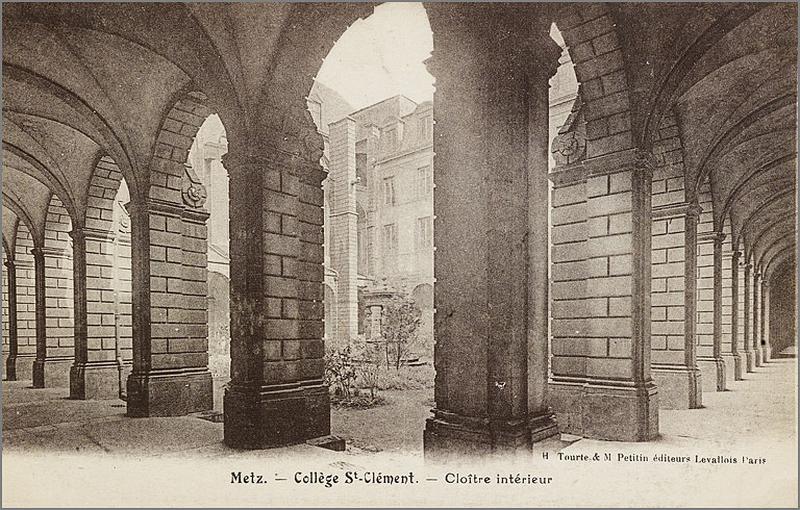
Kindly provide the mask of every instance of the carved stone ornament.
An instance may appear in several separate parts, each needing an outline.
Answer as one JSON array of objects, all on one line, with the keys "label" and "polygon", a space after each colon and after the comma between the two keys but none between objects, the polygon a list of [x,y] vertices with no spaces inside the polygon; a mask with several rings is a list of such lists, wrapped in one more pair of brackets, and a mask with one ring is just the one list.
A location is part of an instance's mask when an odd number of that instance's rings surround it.
[{"label": "carved stone ornament", "polygon": [[308,110],[302,106],[279,105],[271,104],[269,116],[273,118],[273,139],[279,149],[299,157],[313,164],[318,164],[323,155],[324,149],[322,137],[319,133]]},{"label": "carved stone ornament", "polygon": [[558,134],[554,139],[552,145],[552,154],[556,166],[562,166],[575,163],[584,159],[586,152],[586,127],[582,110],[582,103],[581,96],[579,91],[574,103],[570,114],[564,124],[559,130]]},{"label": "carved stone ornament", "polygon": [[191,166],[185,164],[184,169],[185,173],[184,174],[182,196],[184,203],[189,206],[195,208],[201,208],[205,204],[207,197],[207,190],[198,177]]},{"label": "carved stone ornament", "polygon": [[553,142],[553,153],[555,161],[557,165],[564,165],[576,162],[582,159],[585,153],[586,146],[585,137],[577,132],[569,132],[567,133],[558,135]]}]

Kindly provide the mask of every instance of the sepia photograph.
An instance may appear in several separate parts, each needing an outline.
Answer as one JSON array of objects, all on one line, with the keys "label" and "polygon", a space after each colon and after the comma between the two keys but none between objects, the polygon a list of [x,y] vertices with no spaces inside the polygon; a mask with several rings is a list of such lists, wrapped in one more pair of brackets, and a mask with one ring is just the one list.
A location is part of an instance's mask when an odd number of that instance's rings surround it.
[{"label": "sepia photograph", "polygon": [[797,224],[798,4],[794,2],[10,2],[2,1],[2,508],[286,508],[443,507],[592,508],[798,508]]}]

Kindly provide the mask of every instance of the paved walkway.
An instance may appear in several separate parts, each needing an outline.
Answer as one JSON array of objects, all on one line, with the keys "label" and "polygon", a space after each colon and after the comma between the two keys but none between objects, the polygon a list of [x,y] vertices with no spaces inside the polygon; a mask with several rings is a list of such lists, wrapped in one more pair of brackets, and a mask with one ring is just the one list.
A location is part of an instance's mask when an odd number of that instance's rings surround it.
[{"label": "paved walkway", "polygon": [[[550,451],[578,456],[610,453],[615,458],[606,470],[596,464],[567,461],[543,464],[560,478],[562,493],[540,493],[541,499],[521,503],[529,505],[564,504],[567,500],[573,505],[696,506],[793,506],[797,501],[796,359],[776,359],[731,385],[730,391],[703,393],[704,409],[660,412],[661,438],[651,443],[628,443],[579,440],[568,446],[561,442]],[[215,459],[247,465],[266,466],[296,465],[305,459],[318,469],[373,465],[409,465],[422,470],[421,437],[430,397],[426,392],[413,392],[413,410],[404,405],[384,407],[381,411],[333,411],[333,431],[352,440],[347,452],[337,453],[305,445],[251,452],[231,450],[222,444],[223,426],[197,417],[127,419],[123,401],[74,401],[67,399],[65,389],[32,389],[29,382],[3,382],[3,475],[10,466],[22,470],[52,469],[51,477],[64,476],[65,484],[76,464],[89,468],[111,462],[107,476],[120,466],[120,458],[144,468],[150,460],[161,459],[151,468],[167,474],[170,461],[182,472],[187,468],[180,459],[194,459],[191,465]],[[4,475],[4,504],[19,485],[20,472],[11,472],[8,483]],[[693,461],[664,464],[653,459],[659,454],[689,458]],[[78,490],[68,500],[84,506],[92,501]],[[737,458],[736,466],[709,461],[722,458]],[[629,492],[596,490],[619,485]],[[766,465],[749,464],[747,459],[766,459]],[[386,414],[395,409],[400,414],[394,421]],[[134,499],[132,505],[147,505],[146,499]],[[192,506],[191,499],[179,500],[173,503]],[[503,506],[500,501],[488,498],[486,504]],[[258,499],[240,504],[269,504]],[[130,495],[140,498],[147,487]],[[152,495],[151,505],[164,503]],[[219,477],[230,477],[230,472],[223,469]],[[147,479],[151,470],[141,473],[141,480]],[[528,459],[527,467],[542,466]],[[476,493],[475,505],[483,500]],[[348,499],[350,507],[358,500]]]}]

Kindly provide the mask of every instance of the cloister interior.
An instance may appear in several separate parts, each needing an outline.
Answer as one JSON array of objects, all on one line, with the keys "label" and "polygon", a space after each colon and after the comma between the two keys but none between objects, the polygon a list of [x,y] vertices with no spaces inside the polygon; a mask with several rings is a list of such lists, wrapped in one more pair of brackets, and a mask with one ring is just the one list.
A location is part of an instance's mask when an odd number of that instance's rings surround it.
[{"label": "cloister interior", "polygon": [[[608,441],[651,441],[660,437],[659,410],[701,409],[710,394],[741,389],[752,372],[789,355],[796,342],[797,5],[790,3],[600,3],[494,4],[424,3],[433,36],[433,54],[425,63],[435,78],[433,144],[434,343],[435,402],[423,431],[425,457],[529,451],[539,442],[563,434]],[[323,196],[322,138],[306,104],[324,57],[349,26],[373,12],[374,4],[12,3],[3,6],[3,179],[2,188],[4,381],[32,381],[22,392],[61,387],[72,401],[125,399],[126,419],[191,416],[214,408],[209,356],[208,206],[201,176],[188,164],[194,136],[212,113],[224,124],[229,194],[228,222],[230,269],[230,382],[224,392],[224,445],[239,449],[266,449],[331,436],[330,392],[324,383]],[[563,37],[578,83],[577,97],[563,126],[549,125],[548,82],[556,72],[563,49],[549,36],[554,23]]]}]

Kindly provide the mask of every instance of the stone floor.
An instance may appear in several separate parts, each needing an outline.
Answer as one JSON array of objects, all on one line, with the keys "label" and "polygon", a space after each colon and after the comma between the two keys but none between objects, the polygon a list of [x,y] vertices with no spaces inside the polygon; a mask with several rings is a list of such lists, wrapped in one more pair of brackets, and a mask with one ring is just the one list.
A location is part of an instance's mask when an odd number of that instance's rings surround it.
[{"label": "stone floor", "polygon": [[[795,506],[797,501],[796,359],[776,359],[741,381],[732,382],[729,392],[704,393],[704,409],[660,412],[661,438],[649,443],[628,443],[578,440],[563,448],[564,442],[552,448],[548,462],[526,460],[524,467],[548,468],[568,493],[539,490],[537,501],[524,499],[524,493],[509,492],[502,504],[534,506],[556,505],[633,506],[743,506]],[[32,389],[29,382],[3,382],[3,504],[52,504],[45,493],[26,493],[24,499],[11,499],[29,471],[48,470],[53,478],[68,480],[73,472],[109,464],[103,475],[111,485],[123,468],[153,466],[136,478],[143,484],[153,473],[186,472],[186,460],[191,459],[191,466],[210,465],[200,478],[213,474],[230,479],[230,466],[275,466],[276,478],[281,466],[292,465],[292,472],[306,460],[316,469],[344,469],[350,466],[406,466],[422,470],[421,435],[431,398],[426,391],[416,391],[405,401],[398,395],[389,395],[390,405],[376,410],[332,411],[333,431],[351,440],[347,452],[337,453],[306,445],[252,452],[230,450],[222,444],[223,425],[194,417],[126,419],[123,401],[74,401],[67,399],[65,389]],[[608,470],[596,463],[553,460],[559,454],[611,454],[615,459]],[[66,485],[58,495],[80,506],[92,505],[90,495]],[[135,506],[164,505],[155,493],[141,500],[154,481],[137,491],[129,490]],[[651,460],[657,453],[691,457],[694,462],[663,465]],[[694,458],[737,457],[737,465],[697,463]],[[499,505],[500,501],[478,492],[468,500],[476,505]],[[173,494],[175,504],[198,506],[188,488],[183,501],[179,491]],[[379,501],[352,496],[341,504],[373,503]],[[616,459],[620,456],[650,456],[650,463]],[[426,500],[407,499],[403,504],[427,504],[440,493],[431,493]],[[741,464],[744,458],[766,458],[767,465]],[[597,487],[613,487],[618,484],[628,492],[598,491]],[[243,498],[241,505],[266,504],[263,500]],[[313,505],[314,499],[292,499],[295,504]],[[233,504],[230,498],[221,503]]]}]

